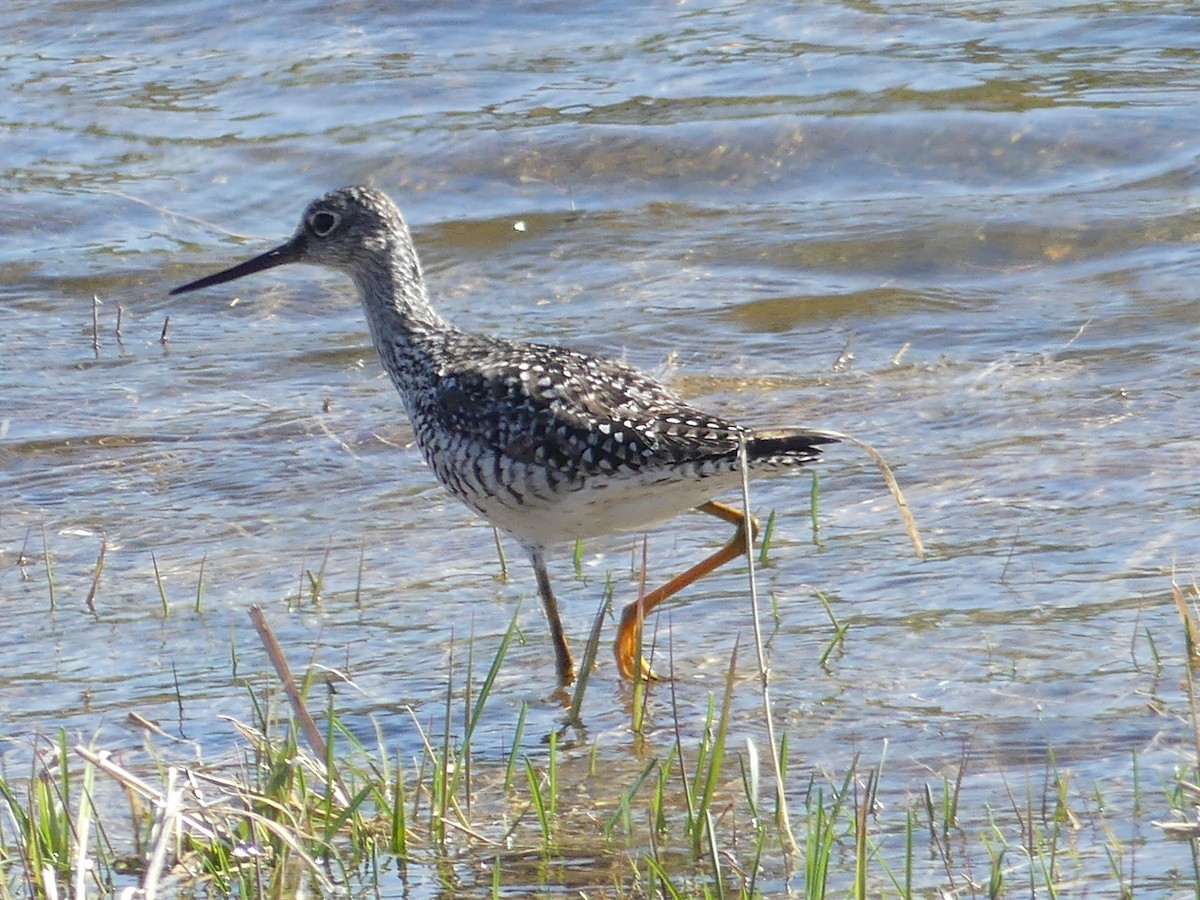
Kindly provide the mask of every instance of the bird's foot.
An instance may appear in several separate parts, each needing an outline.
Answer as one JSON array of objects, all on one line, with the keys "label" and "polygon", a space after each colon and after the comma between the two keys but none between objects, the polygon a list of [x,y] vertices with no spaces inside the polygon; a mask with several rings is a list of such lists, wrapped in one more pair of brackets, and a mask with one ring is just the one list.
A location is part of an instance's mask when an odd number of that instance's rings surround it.
[{"label": "bird's foot", "polygon": [[631,604],[624,610],[613,649],[619,672],[623,678],[634,680],[636,671],[644,682],[660,679],[640,652],[641,629],[637,614],[636,604]]}]

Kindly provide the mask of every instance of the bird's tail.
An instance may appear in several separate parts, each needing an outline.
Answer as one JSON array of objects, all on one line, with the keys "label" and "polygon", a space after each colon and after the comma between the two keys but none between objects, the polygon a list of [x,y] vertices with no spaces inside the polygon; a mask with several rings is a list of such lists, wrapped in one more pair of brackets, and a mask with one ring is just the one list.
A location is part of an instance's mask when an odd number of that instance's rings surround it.
[{"label": "bird's tail", "polygon": [[821,452],[820,445],[835,443],[840,439],[835,433],[814,429],[796,429],[755,432],[746,445],[748,462],[752,465],[800,465],[816,460]]}]

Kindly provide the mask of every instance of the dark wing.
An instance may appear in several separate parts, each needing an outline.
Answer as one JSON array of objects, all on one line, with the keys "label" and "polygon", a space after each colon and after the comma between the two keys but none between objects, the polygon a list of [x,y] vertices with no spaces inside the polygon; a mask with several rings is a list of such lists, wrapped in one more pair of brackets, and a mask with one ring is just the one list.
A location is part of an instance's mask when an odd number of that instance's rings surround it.
[{"label": "dark wing", "polygon": [[481,338],[473,354],[442,366],[437,391],[437,414],[447,428],[460,435],[471,436],[520,461],[551,466],[565,471],[610,472],[622,467],[645,468],[725,457],[735,453],[745,429],[692,407],[655,380],[622,363],[554,347]]}]

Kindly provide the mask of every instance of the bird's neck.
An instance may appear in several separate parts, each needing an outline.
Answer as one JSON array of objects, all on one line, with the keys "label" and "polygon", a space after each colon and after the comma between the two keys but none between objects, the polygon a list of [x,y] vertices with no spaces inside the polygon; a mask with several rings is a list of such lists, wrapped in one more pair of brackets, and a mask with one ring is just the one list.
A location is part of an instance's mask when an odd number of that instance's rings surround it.
[{"label": "bird's neck", "polygon": [[435,311],[429,301],[419,263],[414,253],[392,255],[386,262],[370,269],[352,273],[363,302],[374,344],[382,353],[384,345],[418,345],[430,337],[437,335],[452,327]]}]

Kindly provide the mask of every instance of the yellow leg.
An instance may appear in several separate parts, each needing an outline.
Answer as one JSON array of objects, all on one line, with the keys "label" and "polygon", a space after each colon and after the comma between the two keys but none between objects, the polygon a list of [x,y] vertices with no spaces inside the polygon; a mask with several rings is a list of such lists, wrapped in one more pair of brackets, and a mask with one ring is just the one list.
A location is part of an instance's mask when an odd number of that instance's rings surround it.
[{"label": "yellow leg", "polygon": [[618,668],[623,677],[633,678],[635,665],[639,667],[644,678],[656,677],[638,651],[642,622],[662,602],[684,588],[744,553],[746,549],[746,526],[750,526],[752,538],[758,536],[759,524],[753,517],[746,517],[742,510],[714,501],[709,501],[696,508],[736,525],[738,530],[725,546],[656,590],[646,594],[638,601],[628,604],[623,611],[614,647]]}]

